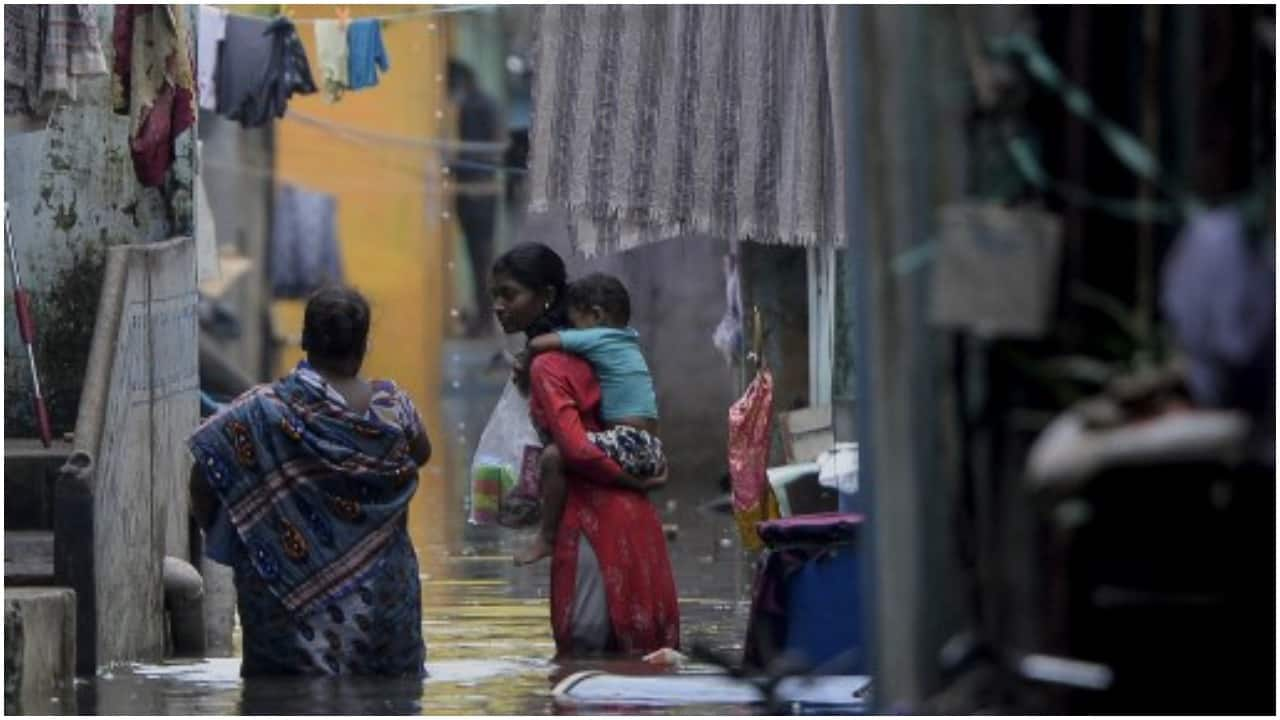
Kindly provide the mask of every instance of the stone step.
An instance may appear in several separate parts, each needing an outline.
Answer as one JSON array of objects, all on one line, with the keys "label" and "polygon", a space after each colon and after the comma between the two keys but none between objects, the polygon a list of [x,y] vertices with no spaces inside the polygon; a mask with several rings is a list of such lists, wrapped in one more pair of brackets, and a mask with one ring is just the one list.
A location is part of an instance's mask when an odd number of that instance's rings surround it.
[{"label": "stone step", "polygon": [[5,611],[5,714],[75,714],[74,686],[76,651],[76,611],[74,590],[60,587],[6,587],[4,591]]},{"label": "stone step", "polygon": [[5,566],[4,581],[6,586],[50,585],[54,580],[54,536],[52,530],[6,530],[4,534],[4,556]]},{"label": "stone step", "polygon": [[55,441],[50,448],[45,448],[37,438],[6,438],[4,442],[4,481],[5,529],[10,530],[47,530],[53,528],[54,494],[59,469],[74,450],[68,441]]}]

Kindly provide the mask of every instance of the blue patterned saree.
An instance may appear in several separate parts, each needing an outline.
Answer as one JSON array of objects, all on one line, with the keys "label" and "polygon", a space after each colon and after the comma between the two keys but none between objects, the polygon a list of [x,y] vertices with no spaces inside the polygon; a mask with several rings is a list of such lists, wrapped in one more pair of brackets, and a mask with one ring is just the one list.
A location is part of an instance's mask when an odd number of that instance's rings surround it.
[{"label": "blue patterned saree", "polygon": [[207,537],[208,556],[233,567],[243,634],[243,675],[300,674],[422,675],[425,652],[421,631],[421,609],[417,559],[406,529],[407,509],[418,483],[417,468],[409,453],[409,439],[422,428],[411,402],[392,383],[375,383],[371,409],[362,415],[349,409],[344,399],[303,362],[294,373],[275,383],[255,388],[200,426],[188,444],[219,504]]}]

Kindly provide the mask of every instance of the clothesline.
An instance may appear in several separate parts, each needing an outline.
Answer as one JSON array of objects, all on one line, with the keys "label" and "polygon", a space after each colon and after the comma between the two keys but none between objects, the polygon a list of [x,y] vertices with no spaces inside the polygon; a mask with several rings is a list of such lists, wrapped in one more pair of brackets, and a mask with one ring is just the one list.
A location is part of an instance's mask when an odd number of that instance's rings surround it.
[{"label": "clothesline", "polygon": [[[423,194],[439,190],[438,197],[460,193],[471,195],[470,191],[484,187],[492,188],[494,196],[502,191],[500,187],[493,187],[493,183],[462,183],[450,182],[447,187],[425,177],[420,179],[364,181],[359,180],[343,182],[335,184],[326,180],[325,187],[345,191],[367,191],[381,193]],[[203,158],[201,165],[246,176],[277,180],[281,182],[302,186],[308,185],[306,181],[285,176],[269,168],[261,168],[241,163],[225,162],[210,158]]]},{"label": "clothesline", "polygon": [[504,151],[509,144],[504,142],[489,142],[465,141],[442,138],[430,138],[424,139],[369,130],[336,122],[293,110],[284,115],[286,120],[294,120],[301,123],[332,131],[335,133],[377,142],[430,149],[452,150],[464,152],[487,152]]},{"label": "clothesline", "polygon": [[[365,144],[381,142],[432,149],[465,151],[492,152],[505,151],[510,143],[496,142],[462,141],[440,138],[422,139],[368,130],[327,120],[295,111],[291,111],[284,118],[291,118],[321,130],[328,131],[341,138]],[[524,175],[528,173],[528,169],[460,158],[447,161],[449,165],[456,168],[505,172],[517,175]]]},{"label": "clothesline", "polygon": [[[350,20],[366,20],[391,21],[475,11],[487,9],[493,7],[488,5],[447,5],[442,7],[434,7],[384,15],[352,16]],[[225,6],[217,6],[229,16],[234,16],[261,19],[267,19],[267,16],[258,14],[232,11]],[[295,25],[302,24],[310,24],[321,20],[338,19],[336,18],[289,18]]]}]

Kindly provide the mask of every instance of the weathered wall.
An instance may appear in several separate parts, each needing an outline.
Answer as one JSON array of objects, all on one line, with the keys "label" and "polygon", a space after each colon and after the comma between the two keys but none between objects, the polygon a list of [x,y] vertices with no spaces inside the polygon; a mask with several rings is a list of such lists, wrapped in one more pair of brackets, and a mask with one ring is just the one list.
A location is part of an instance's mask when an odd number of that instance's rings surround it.
[{"label": "weathered wall", "polygon": [[122,660],[155,659],[164,651],[162,561],[164,555],[188,557],[188,500],[186,486],[190,461],[183,443],[198,421],[195,286],[196,277],[194,243],[189,237],[158,243],[110,248],[102,302],[99,308],[76,429],[75,449],[89,454],[94,462],[87,489],[91,494],[91,517],[72,524],[61,506],[56,553],[91,551],[90,577],[59,578],[76,586],[83,610],[93,614],[80,622],[82,664],[89,656],[98,666]]},{"label": "weathered wall", "polygon": [[[179,197],[177,218],[171,217],[161,190],[139,186],[131,163],[128,141],[129,119],[111,112],[109,76],[82,83],[78,101],[57,109],[39,130],[22,117],[6,118],[5,159],[5,199],[10,209],[15,245],[25,285],[31,293],[37,330],[36,356],[55,434],[70,432],[74,423],[99,293],[106,248],[123,243],[156,241],[190,230],[190,202]],[[19,337],[12,303],[10,274],[5,272],[5,437],[35,435],[30,399],[30,377],[25,351]],[[192,142],[187,132],[179,139],[172,191],[190,198]],[[113,6],[96,6],[108,67],[112,60],[110,37]],[[195,6],[187,8],[194,19]]]}]

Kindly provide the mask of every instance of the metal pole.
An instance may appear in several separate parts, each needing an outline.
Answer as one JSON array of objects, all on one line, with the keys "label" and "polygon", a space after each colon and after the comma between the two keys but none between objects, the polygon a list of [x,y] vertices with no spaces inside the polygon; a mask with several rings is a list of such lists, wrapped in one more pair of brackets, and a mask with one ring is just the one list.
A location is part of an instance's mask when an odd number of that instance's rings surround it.
[{"label": "metal pole", "polygon": [[841,43],[840,54],[843,93],[837,100],[844,106],[845,204],[848,273],[853,289],[847,295],[847,316],[853,319],[853,361],[851,368],[857,400],[855,407],[859,455],[859,491],[851,498],[841,497],[841,511],[861,513],[865,517],[860,538],[861,572],[859,587],[863,597],[864,619],[863,635],[873,680],[870,712],[882,712],[881,695],[875,687],[882,684],[883,673],[877,633],[878,626],[876,517],[874,511],[876,480],[874,476],[875,456],[871,407],[876,370],[871,363],[870,343],[872,318],[867,215],[864,199],[862,136],[864,106],[860,73],[860,33],[863,7],[847,4],[839,10]]},{"label": "metal pole", "polygon": [[33,393],[33,405],[38,432],[44,448],[50,447],[52,439],[51,423],[41,388],[33,346],[36,331],[30,305],[30,298],[22,284],[9,212],[9,204],[5,202],[5,238],[8,255],[8,259],[14,282],[13,294],[20,336],[24,344],[29,363]]}]

